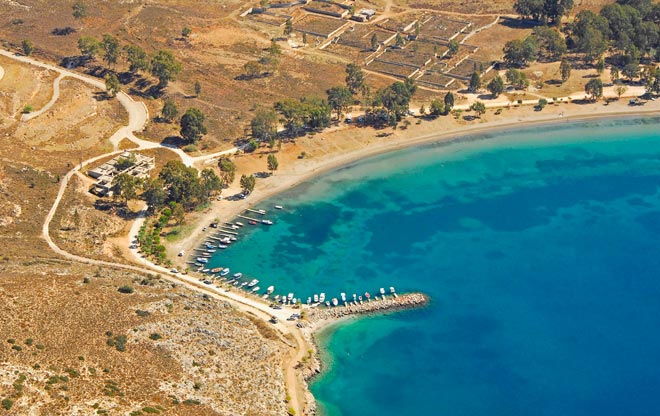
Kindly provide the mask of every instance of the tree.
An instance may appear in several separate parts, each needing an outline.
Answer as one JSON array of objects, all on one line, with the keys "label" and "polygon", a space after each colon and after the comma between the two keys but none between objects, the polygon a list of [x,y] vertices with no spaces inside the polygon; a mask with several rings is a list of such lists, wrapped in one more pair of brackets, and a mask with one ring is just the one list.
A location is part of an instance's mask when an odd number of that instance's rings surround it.
[{"label": "tree", "polygon": [[282,51],[281,47],[277,44],[277,42],[273,39],[271,42],[270,46],[266,49],[268,53],[269,53],[274,56],[278,56],[281,55]]},{"label": "tree", "polygon": [[267,158],[267,162],[268,168],[271,172],[271,176],[274,171],[278,169],[279,164],[277,159],[275,155],[271,153],[270,153]]},{"label": "tree", "polygon": [[104,34],[101,42],[100,47],[103,53],[102,58],[107,64],[112,65],[116,64],[121,50],[119,40],[111,35],[107,34]]},{"label": "tree", "polygon": [[620,85],[615,88],[615,91],[619,99],[627,90],[627,87],[622,85]]},{"label": "tree", "polygon": [[544,23],[547,22],[558,23],[564,15],[568,14],[573,6],[573,0],[516,0],[514,7],[515,11],[524,18],[539,21]]},{"label": "tree", "polygon": [[337,115],[337,119],[340,120],[344,110],[348,109],[353,102],[352,92],[346,87],[342,86],[333,87],[327,91],[328,99],[328,104],[330,105]]},{"label": "tree", "polygon": [[176,225],[180,225],[184,222],[185,218],[185,210],[182,204],[173,202],[171,205],[172,215],[172,219],[174,219],[176,224]]},{"label": "tree", "polygon": [[476,118],[480,118],[482,114],[484,114],[486,110],[485,104],[483,102],[479,101],[475,101],[470,107],[470,109],[474,111],[478,117]]},{"label": "tree", "polygon": [[387,112],[387,116],[390,123],[395,123],[400,120],[403,116],[408,114],[410,101],[416,90],[416,86],[413,79],[408,78],[403,82],[396,82],[389,86],[378,91],[376,101],[381,104]]},{"label": "tree", "polygon": [[348,64],[346,67],[346,76],[345,81],[347,86],[351,92],[354,95],[363,90],[365,85],[365,78],[364,74],[362,70],[358,65],[354,64]]},{"label": "tree", "polygon": [[165,183],[162,178],[157,178],[148,182],[144,187],[144,192],[142,195],[142,197],[148,205],[151,210],[157,211],[164,206],[167,200],[168,195],[165,189]]},{"label": "tree", "polygon": [[218,163],[218,166],[220,170],[220,180],[223,186],[227,187],[234,181],[236,172],[236,167],[234,163],[230,159],[226,158],[221,158]]},{"label": "tree", "polygon": [[105,77],[105,84],[107,93],[111,97],[115,97],[121,90],[121,85],[117,76],[114,71]]},{"label": "tree", "polygon": [[533,34],[537,41],[539,48],[539,54],[544,56],[549,60],[557,60],[567,51],[567,47],[565,39],[556,29],[545,26],[539,26],[534,29]]},{"label": "tree", "polygon": [[181,33],[183,38],[186,39],[189,37],[192,32],[192,30],[191,28],[186,26],[186,27],[183,28]]},{"label": "tree", "polygon": [[302,37],[302,41],[304,45],[305,43],[305,46],[308,42],[307,35],[307,33],[303,32]]},{"label": "tree", "polygon": [[481,77],[478,71],[474,71],[471,76],[470,78],[468,90],[472,92],[475,92],[479,90],[481,86]]},{"label": "tree", "polygon": [[529,85],[529,81],[525,73],[516,69],[512,68],[506,71],[505,76],[508,82],[517,89],[526,89]]},{"label": "tree", "polygon": [[589,81],[585,86],[585,91],[591,98],[591,100],[595,101],[602,97],[603,93],[603,85],[602,81],[598,78],[594,78]]},{"label": "tree", "polygon": [[208,168],[202,171],[200,177],[200,184],[203,191],[207,199],[213,194],[217,191],[219,191],[222,189],[223,185],[221,180],[212,169]]},{"label": "tree", "polygon": [[261,75],[261,65],[256,61],[249,61],[245,64],[244,64],[243,68],[247,77],[251,79],[257,77]]},{"label": "tree", "polygon": [[180,160],[171,160],[164,165],[159,175],[163,182],[164,188],[167,192],[167,202],[174,202],[183,204],[185,209],[189,210],[202,203],[205,203],[208,199],[208,195],[206,194],[196,168],[185,166]]},{"label": "tree", "polygon": [[177,74],[181,72],[182,68],[181,63],[177,61],[171,52],[160,50],[153,58],[151,62],[151,71],[152,75],[159,79],[159,87],[165,88],[169,82],[175,79]]},{"label": "tree", "polygon": [[430,104],[430,115],[436,117],[444,113],[445,109],[445,105],[442,101],[434,99],[433,99]]},{"label": "tree", "polygon": [[450,57],[454,56],[458,51],[460,46],[458,42],[455,39],[451,39],[448,44],[448,48],[447,55]]},{"label": "tree", "polygon": [[530,36],[522,41],[518,39],[506,42],[503,50],[504,54],[504,61],[508,66],[520,68],[527,66],[528,63],[533,61],[536,59],[538,47],[535,38]]},{"label": "tree", "polygon": [[601,75],[604,71],[605,67],[605,63],[602,57],[598,60],[598,61],[595,66],[596,72],[597,70],[598,75]]},{"label": "tree", "polygon": [[566,59],[562,59],[559,69],[560,69],[560,73],[562,82],[566,82],[570,77],[571,72],[572,68],[570,62]]},{"label": "tree", "polygon": [[538,102],[537,107],[539,111],[543,110],[544,107],[547,106],[548,102],[547,99],[543,98],[542,98],[538,100]]},{"label": "tree", "polygon": [[72,16],[77,20],[81,20],[87,16],[87,10],[86,6],[84,2],[80,0],[77,0],[72,6]]},{"label": "tree", "polygon": [[497,98],[504,90],[504,82],[502,78],[498,75],[495,77],[488,83],[487,88],[491,93],[493,97],[493,98]]},{"label": "tree", "polygon": [[248,194],[252,192],[253,191],[256,184],[256,179],[253,174],[248,176],[246,175],[242,175],[240,179],[240,183],[242,190],[244,194]]},{"label": "tree", "polygon": [[284,32],[283,32],[285,36],[289,36],[293,31],[293,27],[292,20],[290,17],[289,19],[287,19],[285,23]]},{"label": "tree", "polygon": [[553,23],[558,23],[564,15],[568,14],[573,7],[573,0],[545,0],[544,3],[543,9],[545,17],[547,20]]},{"label": "tree", "polygon": [[569,30],[578,52],[585,54],[585,61],[591,62],[601,56],[607,48],[607,42],[610,32],[609,25],[607,19],[588,10],[584,10],[578,13],[573,24],[569,26]]},{"label": "tree", "polygon": [[22,46],[23,52],[25,56],[30,56],[34,50],[35,49],[34,44],[28,39],[26,39],[22,41]]},{"label": "tree", "polygon": [[397,32],[395,39],[395,46],[399,47],[403,47],[405,43],[404,39],[400,32]]},{"label": "tree", "polygon": [[83,56],[90,58],[94,58],[100,47],[99,43],[97,39],[91,36],[82,36],[78,41],[78,48]]},{"label": "tree", "polygon": [[370,40],[371,48],[372,51],[377,51],[379,47],[379,43],[378,38],[376,33],[373,33]]},{"label": "tree", "polygon": [[203,135],[207,133],[207,129],[204,123],[205,117],[199,109],[195,108],[189,108],[181,118],[180,123],[181,130],[180,131],[182,137],[188,142],[195,143],[200,140]]},{"label": "tree", "polygon": [[627,77],[629,81],[631,81],[636,77],[639,75],[639,64],[636,62],[632,62],[628,64],[623,68],[622,73],[625,77]]},{"label": "tree", "polygon": [[121,196],[124,200],[125,205],[129,200],[137,199],[137,192],[140,188],[142,184],[141,179],[129,174],[125,173],[121,173],[114,178],[112,182],[112,189],[115,196]]},{"label": "tree", "polygon": [[477,114],[477,118],[481,118],[481,115],[486,112],[486,104],[485,104],[480,101],[476,101],[470,106],[470,110],[474,111]]},{"label": "tree", "polygon": [[271,139],[274,139],[277,134],[277,114],[272,110],[268,110],[259,108],[256,112],[254,117],[251,122],[252,137],[263,141],[267,141]]},{"label": "tree", "polygon": [[168,122],[172,122],[177,116],[179,112],[177,106],[173,100],[169,98],[165,100],[163,107],[161,111],[162,118]]},{"label": "tree", "polygon": [[452,110],[455,104],[455,100],[454,95],[452,92],[447,92],[447,93],[444,98],[444,103],[445,111],[448,113]]},{"label": "tree", "polygon": [[200,82],[198,81],[196,81],[194,85],[195,93],[198,98],[201,93],[202,88]]},{"label": "tree", "polygon": [[620,77],[620,73],[618,68],[614,66],[612,66],[610,72],[610,76],[613,83],[617,83],[618,82]]},{"label": "tree", "polygon": [[127,45],[123,48],[126,55],[126,58],[130,65],[129,70],[130,72],[135,74],[139,71],[147,71],[149,68],[149,62],[148,57],[146,53],[143,49],[138,46],[134,45]]}]

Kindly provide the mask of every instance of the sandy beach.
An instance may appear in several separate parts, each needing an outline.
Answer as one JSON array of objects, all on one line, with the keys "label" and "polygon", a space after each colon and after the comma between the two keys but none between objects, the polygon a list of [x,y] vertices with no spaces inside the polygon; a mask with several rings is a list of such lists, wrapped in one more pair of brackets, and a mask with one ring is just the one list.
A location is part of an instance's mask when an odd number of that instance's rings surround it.
[{"label": "sandy beach", "polygon": [[[205,239],[203,228],[215,221],[233,221],[240,213],[266,199],[296,186],[312,178],[342,166],[368,157],[409,147],[440,141],[451,141],[465,136],[544,124],[554,124],[601,118],[660,114],[660,101],[648,101],[642,106],[630,106],[626,98],[606,105],[602,102],[586,104],[565,103],[547,106],[543,111],[536,111],[530,106],[504,108],[502,114],[496,115],[491,112],[474,121],[457,120],[450,116],[442,116],[434,120],[425,120],[418,124],[410,125],[406,130],[376,129],[366,127],[342,126],[316,135],[311,141],[333,143],[319,152],[313,143],[307,153],[317,152],[322,154],[301,160],[294,159],[300,149],[305,147],[298,144],[285,144],[277,155],[280,160],[280,169],[272,176],[258,180],[254,193],[245,199],[214,201],[209,209],[203,213],[194,215],[189,221],[195,223],[183,238],[168,246],[168,256],[175,261],[180,269],[186,269],[185,257],[177,257],[177,253],[181,251],[188,253]],[[255,155],[242,155],[235,158],[238,169],[237,176],[255,172]],[[225,196],[240,192],[237,179],[231,187],[222,192]]]}]

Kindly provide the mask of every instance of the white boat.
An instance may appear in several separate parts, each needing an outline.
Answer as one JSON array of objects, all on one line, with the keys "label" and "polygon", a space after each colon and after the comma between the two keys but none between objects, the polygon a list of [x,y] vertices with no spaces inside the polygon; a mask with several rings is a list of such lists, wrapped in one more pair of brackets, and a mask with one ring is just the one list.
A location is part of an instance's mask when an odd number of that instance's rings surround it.
[{"label": "white boat", "polygon": [[355,294],[351,295],[353,296],[353,301],[356,301],[357,299],[357,295]]},{"label": "white boat", "polygon": [[241,278],[243,276],[242,273],[238,272],[240,273],[236,273],[232,276],[235,278]]},{"label": "white boat", "polygon": [[307,304],[310,305],[312,300],[311,296],[310,298],[309,296],[307,299]]},{"label": "white boat", "polygon": [[267,288],[267,293],[270,294],[274,292],[274,285],[273,287],[272,285]]},{"label": "white boat", "polygon": [[334,306],[338,306],[338,300],[337,298],[333,298],[332,301],[332,305]]},{"label": "white boat", "polygon": [[262,294],[262,299],[267,299],[269,296],[269,294],[264,294],[263,296]]},{"label": "white boat", "polygon": [[218,245],[218,248],[223,249],[229,248],[227,247],[229,246],[222,244]]},{"label": "white boat", "polygon": [[323,303],[325,300],[325,293],[321,293],[319,297],[319,302]]},{"label": "white boat", "polygon": [[313,299],[314,303],[318,303],[319,301],[319,299],[318,294],[314,294],[313,297]]},{"label": "white boat", "polygon": [[385,295],[385,290],[384,288],[380,288],[379,290],[381,295]]},{"label": "white boat", "polygon": [[358,296],[359,301],[362,302],[362,296],[360,296],[362,295]]},{"label": "white boat", "polygon": [[208,263],[208,259],[203,257],[200,257],[196,258],[196,261],[200,263],[204,264]]},{"label": "white boat", "polygon": [[221,276],[226,276],[230,273],[230,269],[228,268],[223,269],[220,273]]},{"label": "white boat", "polygon": [[253,279],[253,280],[249,282],[248,287],[252,287],[259,283],[259,280],[255,279]]},{"label": "white boat", "polygon": [[290,302],[293,298],[294,296],[294,293],[289,293],[287,297],[287,298]]},{"label": "white boat", "polygon": [[273,222],[270,220],[265,219],[260,221],[262,222],[260,223],[267,225],[273,225]]},{"label": "white boat", "polygon": [[202,273],[208,273],[210,270],[211,269],[205,268],[203,270],[202,268]]},{"label": "white boat", "polygon": [[328,301],[326,301],[325,304],[327,307],[330,307],[330,302]]},{"label": "white boat", "polygon": [[260,209],[256,211],[259,212],[261,214],[266,214],[266,211],[262,209]]},{"label": "white boat", "polygon": [[346,294],[343,292],[340,294],[342,302],[346,302]]},{"label": "white boat", "polygon": [[214,249],[210,249],[205,252],[207,253],[214,253],[218,250]]},{"label": "white boat", "polygon": [[240,227],[242,227],[245,225],[241,222],[237,222],[239,221],[235,222],[235,226],[236,225]]},{"label": "white boat", "polygon": [[280,295],[276,295],[274,299],[276,300],[276,301],[280,299]]},{"label": "white boat", "polygon": [[283,209],[283,206],[279,205],[275,205],[274,208],[279,210]]},{"label": "white boat", "polygon": [[253,288],[252,291],[253,292],[257,292],[260,288],[261,287],[257,286]]},{"label": "white boat", "polygon": [[249,283],[247,282],[242,282],[240,286],[243,287],[247,285]]},{"label": "white boat", "polygon": [[389,289],[391,294],[394,294],[395,293],[395,289],[392,285]]}]

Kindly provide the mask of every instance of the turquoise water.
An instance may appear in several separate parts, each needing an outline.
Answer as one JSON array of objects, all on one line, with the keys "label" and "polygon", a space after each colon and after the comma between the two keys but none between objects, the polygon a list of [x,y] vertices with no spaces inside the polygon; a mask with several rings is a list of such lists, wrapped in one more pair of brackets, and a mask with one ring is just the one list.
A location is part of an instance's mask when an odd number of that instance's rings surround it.
[{"label": "turquoise water", "polygon": [[[323,333],[318,339],[325,353],[325,371],[310,387],[327,415],[333,416],[459,415],[660,415],[660,148],[659,119],[646,118],[556,125],[477,136],[383,155],[339,169],[261,204],[276,225],[252,227],[241,240],[213,261],[262,280],[260,286],[276,285],[276,293],[294,292],[304,298],[320,291],[337,298],[340,292],[361,293],[395,285],[398,291],[425,291],[433,300],[425,309],[351,321]],[[269,209],[277,203],[286,207],[281,212]]]}]

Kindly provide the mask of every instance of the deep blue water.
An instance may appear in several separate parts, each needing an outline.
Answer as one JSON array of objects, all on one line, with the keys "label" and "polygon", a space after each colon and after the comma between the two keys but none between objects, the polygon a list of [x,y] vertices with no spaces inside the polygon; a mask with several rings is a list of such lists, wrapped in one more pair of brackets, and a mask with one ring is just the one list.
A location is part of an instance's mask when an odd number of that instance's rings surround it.
[{"label": "deep blue water", "polygon": [[[488,416],[655,415],[660,415],[660,120],[645,118],[557,125],[491,134],[395,152],[344,167],[261,204],[276,223],[270,227],[252,227],[247,236],[213,261],[262,280],[262,288],[274,283],[277,293],[294,292],[303,298],[324,291],[332,298],[341,292],[362,293],[393,285],[400,291],[425,291],[433,300],[427,309],[350,321],[323,333],[318,339],[325,352],[326,372],[312,383],[312,391],[329,416],[414,415]],[[276,203],[286,206],[284,211],[271,210]]]}]

